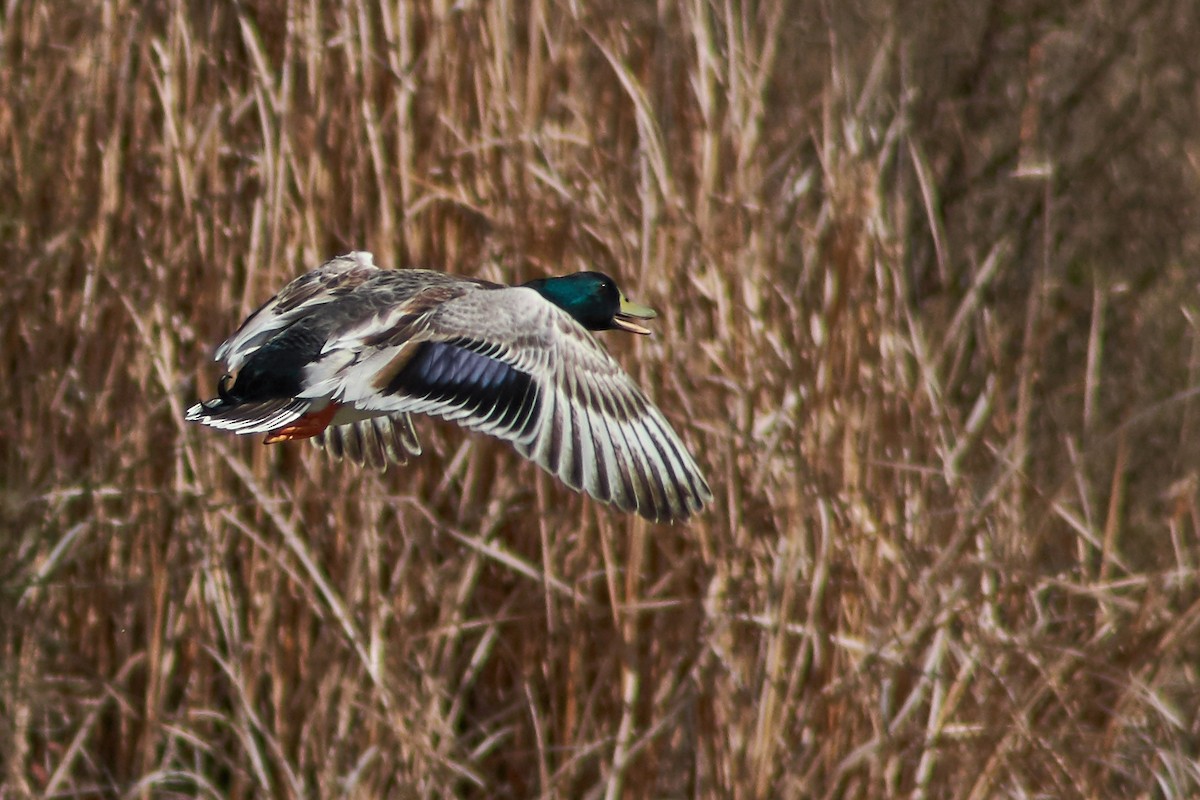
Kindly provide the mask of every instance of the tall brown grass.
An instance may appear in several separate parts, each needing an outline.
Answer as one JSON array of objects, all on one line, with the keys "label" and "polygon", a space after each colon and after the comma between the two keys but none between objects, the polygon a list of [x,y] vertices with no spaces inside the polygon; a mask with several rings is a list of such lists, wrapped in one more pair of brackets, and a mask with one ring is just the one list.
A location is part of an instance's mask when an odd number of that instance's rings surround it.
[{"label": "tall brown grass", "polygon": [[[30,0],[0,11],[0,229],[4,243],[0,375],[0,796],[283,797],[1193,797],[1200,793],[1200,510],[1198,218],[1197,6],[1189,0],[1071,3],[566,2],[163,2]],[[651,526],[575,496],[500,445],[422,420],[427,455],[406,468],[366,474],[296,446],[268,447],[183,425],[182,408],[213,389],[212,347],[280,284],[333,254],[369,248],[384,265],[426,265],[510,282],[594,265],[619,275],[629,294],[664,311],[652,340],[605,339],[694,446],[718,497],[713,510],[689,527]]]}]

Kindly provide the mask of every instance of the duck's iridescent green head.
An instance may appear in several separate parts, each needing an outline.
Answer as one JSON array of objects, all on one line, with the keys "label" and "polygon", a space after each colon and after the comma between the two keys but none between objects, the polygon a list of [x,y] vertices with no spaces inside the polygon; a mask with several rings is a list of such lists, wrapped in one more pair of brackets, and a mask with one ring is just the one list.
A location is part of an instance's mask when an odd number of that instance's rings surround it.
[{"label": "duck's iridescent green head", "polygon": [[600,272],[588,271],[560,277],[539,279],[528,282],[523,285],[535,290],[548,300],[566,311],[584,327],[593,331],[619,329],[643,335],[650,335],[651,331],[633,320],[654,318],[657,314],[654,310],[631,302],[623,295],[612,278]]}]

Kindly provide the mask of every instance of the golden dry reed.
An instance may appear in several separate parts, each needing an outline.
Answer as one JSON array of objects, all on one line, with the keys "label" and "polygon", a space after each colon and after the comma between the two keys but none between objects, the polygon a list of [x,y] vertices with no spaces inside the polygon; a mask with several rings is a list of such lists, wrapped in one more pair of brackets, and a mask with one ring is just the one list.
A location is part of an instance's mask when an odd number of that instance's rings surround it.
[{"label": "golden dry reed", "polygon": [[[1200,352],[1197,4],[1188,0],[972,3],[507,0],[182,2],[28,0],[0,9],[0,465],[0,795],[6,797],[789,798],[1195,797],[1200,791],[1200,479]],[[498,443],[423,419],[424,457],[381,475],[330,462],[308,446],[260,444],[183,424],[183,408],[215,387],[211,350],[253,308],[294,275],[349,249],[370,249],[384,266],[424,265],[507,282],[595,267],[618,276],[630,296],[662,311],[652,338],[603,337],[695,449],[717,496],[712,510],[689,526],[652,526],[576,496]]]}]

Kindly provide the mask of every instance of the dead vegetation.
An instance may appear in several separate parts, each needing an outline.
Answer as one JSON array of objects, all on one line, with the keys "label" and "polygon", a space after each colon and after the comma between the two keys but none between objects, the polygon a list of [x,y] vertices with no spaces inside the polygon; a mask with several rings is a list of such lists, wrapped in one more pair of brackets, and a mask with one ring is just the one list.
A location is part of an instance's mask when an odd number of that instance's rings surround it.
[{"label": "dead vegetation", "polygon": [[[1055,3],[575,2],[53,2],[34,0],[0,12],[0,225],[7,254],[0,303],[0,591],[0,796],[285,797],[1193,797],[1200,793],[1200,561],[1197,238],[1197,7],[1189,1]],[[427,454],[405,469],[366,475],[299,447],[267,447],[184,426],[182,408],[212,388],[211,348],[279,284],[331,255],[362,247],[386,265],[427,265],[509,281],[598,265],[662,312],[653,340],[605,339],[693,444],[718,498],[713,510],[690,527],[651,526],[575,497],[502,446],[423,420]]]}]

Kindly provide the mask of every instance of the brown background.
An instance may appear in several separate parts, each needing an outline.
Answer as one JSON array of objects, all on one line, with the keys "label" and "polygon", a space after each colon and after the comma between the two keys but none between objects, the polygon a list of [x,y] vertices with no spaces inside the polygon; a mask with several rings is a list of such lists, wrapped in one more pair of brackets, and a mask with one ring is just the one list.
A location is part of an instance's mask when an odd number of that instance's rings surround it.
[{"label": "brown background", "polygon": [[[1197,230],[1200,8],[1190,0],[1054,2],[428,2],[31,2],[0,11],[0,603],[0,794],[6,796],[415,797],[1182,797],[1200,794],[1200,645]],[[330,463],[305,445],[271,447],[183,424],[182,409],[215,386],[211,350],[254,307],[292,276],[348,249],[370,249],[385,266],[424,265],[508,282],[595,266],[619,277],[630,296],[662,311],[653,339],[604,338],[693,446],[717,495],[711,511],[690,526],[651,526],[576,497],[502,445],[421,419],[425,457],[381,475]]]}]

